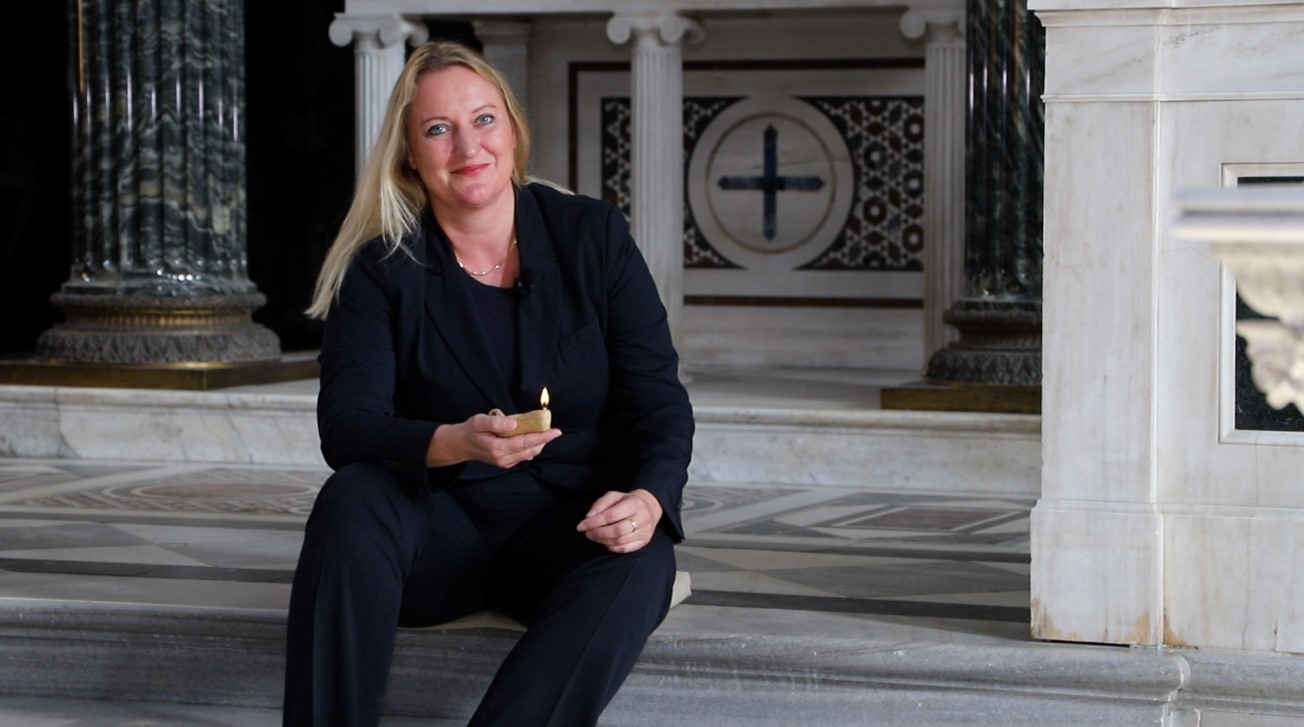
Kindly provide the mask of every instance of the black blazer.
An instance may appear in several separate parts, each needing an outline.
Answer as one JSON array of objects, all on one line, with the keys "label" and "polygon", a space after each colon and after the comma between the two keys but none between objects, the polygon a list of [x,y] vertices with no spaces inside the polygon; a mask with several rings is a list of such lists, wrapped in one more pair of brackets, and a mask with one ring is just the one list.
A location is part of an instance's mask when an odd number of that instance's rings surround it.
[{"label": "black blazer", "polygon": [[429,470],[424,460],[436,426],[498,408],[510,414],[537,408],[540,389],[549,388],[553,425],[564,433],[545,447],[541,455],[516,467],[554,486],[590,491],[648,489],[664,508],[662,525],[676,541],[684,536],[679,513],[695,429],[688,397],[678,378],[678,357],[672,346],[664,308],[622,213],[607,203],[533,184],[517,190],[515,219],[521,266],[519,317],[520,388],[510,391],[472,308],[470,282],[456,264],[449,241],[427,210],[419,232],[404,240],[412,255],[399,251],[388,255],[379,239],[366,244],[355,257],[328,316],[322,345],[318,422],[325,459],[334,470],[354,462],[374,462],[390,468],[405,485],[444,487],[457,480],[493,478],[508,471],[478,462]]}]

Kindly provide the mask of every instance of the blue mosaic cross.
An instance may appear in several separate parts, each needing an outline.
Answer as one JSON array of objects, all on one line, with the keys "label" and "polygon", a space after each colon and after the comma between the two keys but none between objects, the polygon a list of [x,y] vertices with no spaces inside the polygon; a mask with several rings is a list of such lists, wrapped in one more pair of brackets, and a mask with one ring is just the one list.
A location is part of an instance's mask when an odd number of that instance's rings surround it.
[{"label": "blue mosaic cross", "polygon": [[763,194],[763,230],[766,240],[774,240],[777,216],[777,193],[781,191],[817,191],[823,187],[824,182],[819,176],[778,176],[777,131],[772,125],[767,125],[763,135],[763,174],[759,176],[723,176],[718,181],[718,186],[725,190],[760,190]]}]

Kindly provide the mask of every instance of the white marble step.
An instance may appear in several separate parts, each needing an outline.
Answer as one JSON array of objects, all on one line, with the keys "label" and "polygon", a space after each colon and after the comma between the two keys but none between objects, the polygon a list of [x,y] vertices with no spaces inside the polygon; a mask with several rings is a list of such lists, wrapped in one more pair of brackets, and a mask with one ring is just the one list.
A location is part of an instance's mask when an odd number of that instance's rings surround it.
[{"label": "white marble step", "polygon": [[[737,727],[952,725],[1286,725],[1304,718],[1304,660],[1297,658],[1034,643],[1016,634],[1027,627],[1011,623],[1003,634],[990,623],[690,605],[677,607],[651,640],[638,666],[602,720],[609,727],[663,727],[668,724]],[[267,610],[0,599],[0,662],[5,665],[0,691],[9,696],[102,699],[275,709],[280,697],[284,622],[282,613]],[[493,629],[403,631],[398,642],[387,704],[390,713],[451,721],[468,717],[496,665],[515,638],[512,632]]]},{"label": "white marble step", "polygon": [[[698,427],[690,476],[694,481],[853,486],[875,489],[925,489],[931,491],[969,491],[1035,496],[1040,492],[1040,416],[1024,415],[880,410],[876,404],[880,386],[901,381],[902,373],[781,371],[694,375],[689,385]],[[322,466],[315,424],[316,382],[306,381],[203,392],[0,385],[0,457]]]}]

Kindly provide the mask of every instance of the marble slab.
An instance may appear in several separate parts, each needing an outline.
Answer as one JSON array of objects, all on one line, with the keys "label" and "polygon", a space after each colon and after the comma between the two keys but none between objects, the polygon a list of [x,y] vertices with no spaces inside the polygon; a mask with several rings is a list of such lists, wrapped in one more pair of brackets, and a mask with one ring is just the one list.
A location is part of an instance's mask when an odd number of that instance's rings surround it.
[{"label": "marble slab", "polygon": [[[900,370],[869,371],[790,369],[756,369],[738,376],[710,369],[688,384],[698,426],[690,477],[705,482],[789,483],[1033,495],[1039,484],[1040,418],[1032,415],[888,411],[878,409],[878,389],[914,375]],[[0,457],[49,457],[102,461],[146,461],[324,467],[315,426],[316,391],[303,381],[286,384],[243,387],[216,392],[182,392],[18,386],[0,386]]]}]

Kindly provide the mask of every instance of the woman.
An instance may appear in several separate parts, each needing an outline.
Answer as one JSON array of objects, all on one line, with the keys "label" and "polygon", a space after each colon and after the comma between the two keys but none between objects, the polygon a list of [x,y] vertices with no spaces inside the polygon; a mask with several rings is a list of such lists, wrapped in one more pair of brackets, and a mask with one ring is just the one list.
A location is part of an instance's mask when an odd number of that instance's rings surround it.
[{"label": "woman", "polygon": [[[679,508],[691,451],[692,415],[657,292],[622,215],[608,204],[525,181],[529,133],[517,104],[501,75],[465,46],[435,41],[414,51],[391,95],[383,126],[342,229],[327,257],[309,315],[326,318],[318,415],[324,457],[335,471],[321,490],[307,525],[290,604],[285,723],[369,725],[379,718],[397,627],[439,624],[485,608],[499,609],[524,623],[528,629],[502,665],[470,723],[474,725],[593,725],[667,611],[675,569],[672,543],[683,539]],[[511,437],[515,420],[487,413],[536,410],[546,386],[554,428]]]}]

